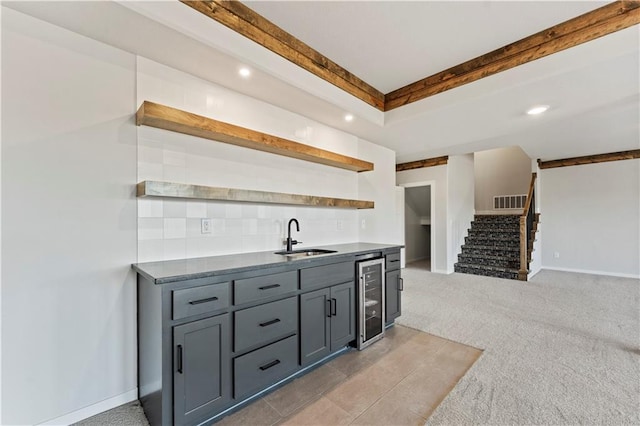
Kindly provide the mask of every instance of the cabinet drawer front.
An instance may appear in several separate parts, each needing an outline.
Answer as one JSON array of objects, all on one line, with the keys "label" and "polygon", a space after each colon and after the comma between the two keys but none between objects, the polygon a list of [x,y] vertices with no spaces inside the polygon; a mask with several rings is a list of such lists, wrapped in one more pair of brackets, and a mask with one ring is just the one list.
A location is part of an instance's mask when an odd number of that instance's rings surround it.
[{"label": "cabinet drawer front", "polygon": [[298,271],[291,271],[289,272],[262,276],[234,281],[234,304],[241,304],[260,300],[279,295],[288,293],[297,290],[298,284]]},{"label": "cabinet drawer front", "polygon": [[392,270],[400,269],[400,252],[396,252],[396,253],[387,254],[386,257],[385,268],[387,271]]},{"label": "cabinet drawer front", "polygon": [[298,343],[297,336],[294,335],[281,341],[277,342],[255,351],[237,358],[234,361],[234,375],[235,379],[234,394],[234,398],[240,398],[256,392],[293,373],[298,367]]},{"label": "cabinet drawer front", "polygon": [[286,299],[238,311],[235,312],[234,343],[234,348],[236,352],[260,346],[264,344],[278,339],[292,333],[297,332],[298,318],[298,311],[297,296]]},{"label": "cabinet drawer front", "polygon": [[325,287],[332,285],[339,284],[349,281],[354,281],[355,277],[355,262],[343,262],[345,263],[340,263],[316,267],[304,269],[300,270],[300,286],[302,290],[306,290]]},{"label": "cabinet drawer front", "polygon": [[229,307],[229,291],[230,282],[225,283],[217,284],[180,290],[173,291],[173,310],[172,319],[176,320],[194,315],[215,311]]}]

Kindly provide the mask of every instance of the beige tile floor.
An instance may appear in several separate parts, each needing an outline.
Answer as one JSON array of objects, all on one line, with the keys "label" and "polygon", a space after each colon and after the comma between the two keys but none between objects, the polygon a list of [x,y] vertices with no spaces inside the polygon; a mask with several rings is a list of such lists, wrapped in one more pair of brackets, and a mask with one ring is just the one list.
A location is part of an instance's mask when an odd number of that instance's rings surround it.
[{"label": "beige tile floor", "polygon": [[481,354],[481,350],[402,326],[397,325],[387,331],[385,337],[363,351],[352,350],[338,357],[256,401],[239,411],[221,420],[219,425],[347,425],[423,425],[429,416]]}]

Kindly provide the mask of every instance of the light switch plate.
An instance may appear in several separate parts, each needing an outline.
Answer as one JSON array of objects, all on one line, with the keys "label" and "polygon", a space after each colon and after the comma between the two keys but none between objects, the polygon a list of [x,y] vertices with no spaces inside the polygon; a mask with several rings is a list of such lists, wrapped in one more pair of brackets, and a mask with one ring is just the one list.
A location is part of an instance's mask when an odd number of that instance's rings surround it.
[{"label": "light switch plate", "polygon": [[212,232],[211,227],[212,229],[211,223],[211,219],[209,218],[205,218],[201,219],[201,233],[203,234]]}]

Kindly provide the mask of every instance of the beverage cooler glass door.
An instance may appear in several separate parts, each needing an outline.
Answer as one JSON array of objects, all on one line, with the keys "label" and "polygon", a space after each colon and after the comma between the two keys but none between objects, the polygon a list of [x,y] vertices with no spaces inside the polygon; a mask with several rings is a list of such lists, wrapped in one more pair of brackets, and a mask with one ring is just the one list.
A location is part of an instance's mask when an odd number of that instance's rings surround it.
[{"label": "beverage cooler glass door", "polygon": [[384,336],[385,313],[385,282],[384,259],[376,259],[358,263],[359,291],[358,297],[359,313],[359,318],[358,349],[362,349],[377,340]]}]

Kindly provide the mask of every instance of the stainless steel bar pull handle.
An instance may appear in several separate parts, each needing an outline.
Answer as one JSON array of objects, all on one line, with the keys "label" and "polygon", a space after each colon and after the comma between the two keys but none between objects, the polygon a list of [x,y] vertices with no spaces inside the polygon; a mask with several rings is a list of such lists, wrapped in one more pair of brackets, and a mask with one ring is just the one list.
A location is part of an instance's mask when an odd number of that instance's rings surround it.
[{"label": "stainless steel bar pull handle", "polygon": [[191,305],[195,305],[209,302],[218,300],[218,297],[213,297],[192,301],[187,302]]},{"label": "stainless steel bar pull handle", "polygon": [[274,319],[263,323],[258,324],[261,326],[259,327],[264,327],[275,324],[281,321],[279,318]]},{"label": "stainless steel bar pull handle", "polygon": [[264,286],[257,288],[260,290],[266,290],[274,288],[280,287],[280,284],[274,284],[270,285]]},{"label": "stainless steel bar pull handle", "polygon": [[263,371],[268,369],[280,363],[280,360],[278,359],[275,360],[269,363],[259,367],[259,369]]},{"label": "stainless steel bar pull handle", "polygon": [[404,288],[403,282],[403,278],[400,277],[398,278],[399,288],[397,288],[401,291],[403,291],[403,286]]}]

